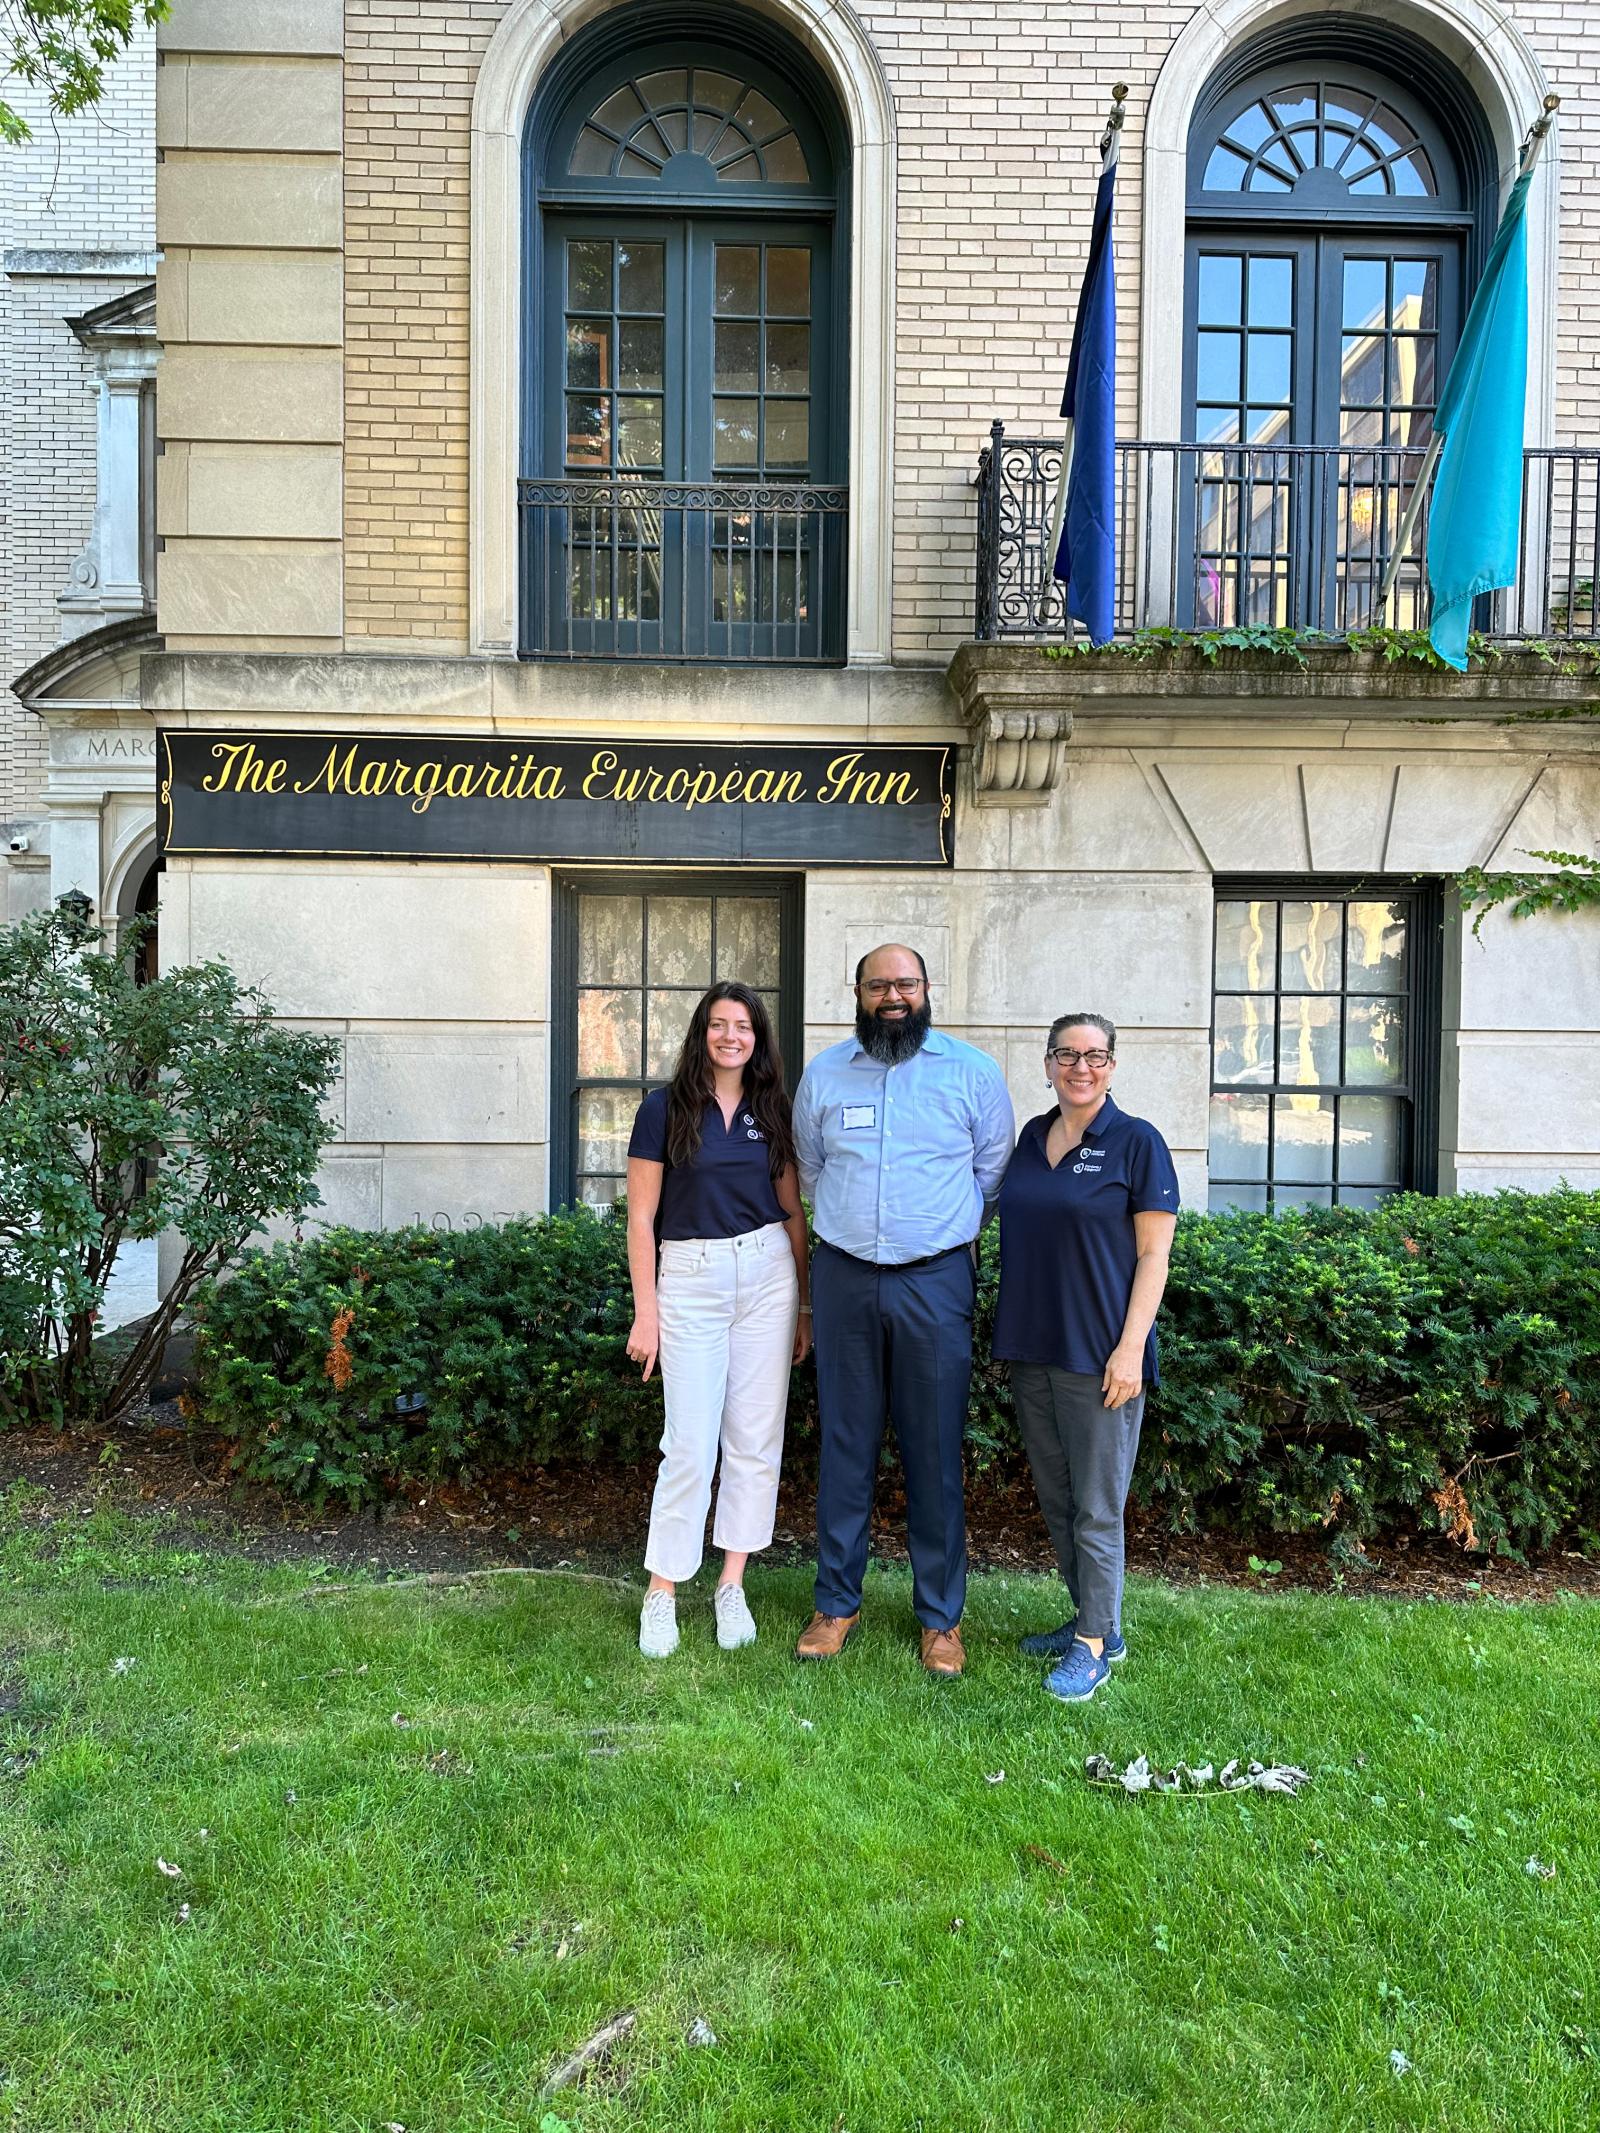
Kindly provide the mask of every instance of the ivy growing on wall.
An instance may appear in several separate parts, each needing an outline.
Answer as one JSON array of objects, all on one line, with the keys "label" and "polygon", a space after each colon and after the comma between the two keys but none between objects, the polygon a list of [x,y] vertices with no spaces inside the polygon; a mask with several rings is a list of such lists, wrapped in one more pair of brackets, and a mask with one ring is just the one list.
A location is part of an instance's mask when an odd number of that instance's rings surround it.
[{"label": "ivy growing on wall", "polygon": [[[1228,628],[1189,630],[1168,626],[1149,626],[1100,647],[1079,639],[1042,647],[1043,656],[1054,660],[1119,658],[1142,662],[1166,651],[1187,650],[1212,663],[1225,651],[1282,659],[1305,671],[1312,651],[1346,651],[1373,655],[1388,663],[1411,663],[1443,672],[1453,671],[1434,649],[1426,631],[1383,628],[1356,630],[1341,634],[1261,625],[1239,625]],[[1530,639],[1508,644],[1473,632],[1468,638],[1468,667],[1490,667],[1511,656],[1531,657],[1553,672],[1569,675],[1600,673],[1600,643]],[[1563,707],[1547,716],[1579,716],[1583,707]]]},{"label": "ivy growing on wall", "polygon": [[1600,905],[1600,856],[1529,850],[1524,856],[1544,861],[1553,871],[1501,871],[1492,873],[1476,867],[1465,869],[1456,881],[1463,911],[1473,913],[1472,933],[1476,936],[1492,911],[1509,902],[1512,917],[1526,917],[1545,912],[1572,914]]}]

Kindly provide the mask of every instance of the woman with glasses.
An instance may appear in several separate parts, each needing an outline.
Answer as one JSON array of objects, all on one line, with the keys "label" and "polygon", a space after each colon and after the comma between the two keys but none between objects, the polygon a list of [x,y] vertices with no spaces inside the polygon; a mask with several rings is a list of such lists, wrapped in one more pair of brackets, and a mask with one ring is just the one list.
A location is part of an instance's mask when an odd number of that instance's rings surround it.
[{"label": "woman with glasses", "polygon": [[1154,1324],[1165,1287],[1180,1195],[1168,1147],[1154,1125],[1123,1113],[1109,1094],[1116,1067],[1116,1026],[1099,1014],[1075,1013],[1056,1019],[1047,1038],[1044,1072],[1057,1102],[1024,1127],[999,1196],[1001,1271],[993,1354],[1010,1362],[1015,1404],[1041,1507],[1075,1611],[1059,1628],[1023,1637],[1022,1652],[1054,1661],[1043,1685],[1060,1701],[1087,1702],[1127,1652],[1121,1632],[1125,1504],[1137,1451],[1147,1385],[1158,1381]]},{"label": "woman with glasses", "polygon": [[810,1349],[807,1239],[796,1174],[791,1114],[779,1053],[761,997],[741,983],[712,985],[692,1015],[671,1082],[647,1095],[636,1114],[627,1167],[628,1249],[635,1314],[625,1350],[648,1377],[660,1357],[666,1425],[644,1559],[650,1582],[641,1613],[640,1651],[664,1659],[679,1646],[674,1589],[700,1569],[714,1474],[722,1461],[713,1544],[726,1552],[713,1603],[718,1645],[729,1651],[754,1642],[757,1632],[742,1587],[747,1558],[772,1539],[790,1371]]}]

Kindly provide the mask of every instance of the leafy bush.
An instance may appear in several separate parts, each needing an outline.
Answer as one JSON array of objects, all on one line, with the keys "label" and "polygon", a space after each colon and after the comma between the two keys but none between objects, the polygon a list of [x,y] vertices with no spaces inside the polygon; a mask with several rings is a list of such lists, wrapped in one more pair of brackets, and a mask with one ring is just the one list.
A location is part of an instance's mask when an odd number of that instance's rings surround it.
[{"label": "leafy bush", "polygon": [[210,1291],[199,1308],[196,1367],[203,1410],[214,1426],[240,1438],[243,1471],[297,1493],[361,1500],[403,1476],[435,1476],[519,1460],[537,1464],[556,1454],[638,1460],[660,1439],[660,1387],[642,1384],[622,1353],[632,1313],[623,1227],[580,1210],[570,1215],[444,1234],[420,1227],[379,1233],[332,1229],[309,1241],[252,1254],[234,1278]]},{"label": "leafy bush", "polygon": [[[1148,1410],[1135,1490],[1179,1530],[1224,1522],[1252,1530],[1368,1535],[1416,1519],[1500,1550],[1545,1545],[1562,1534],[1600,1545],[1600,1194],[1563,1193],[1438,1200],[1402,1196],[1373,1214],[1348,1210],[1182,1217],[1161,1325],[1163,1380]],[[461,1234],[336,1232],[248,1258],[239,1274],[204,1298],[199,1354],[204,1418],[238,1440],[242,1471],[303,1494],[364,1500],[403,1479],[568,1456],[638,1461],[660,1438],[660,1387],[641,1384],[622,1351],[631,1312],[624,1227],[580,1211]],[[986,1362],[975,1370],[968,1439],[973,1468],[1009,1478],[1022,1464],[1005,1367]],[[814,1378],[795,1372],[787,1456],[806,1461],[815,1446]],[[988,1353],[999,1255],[987,1233],[980,1263],[976,1352]]]},{"label": "leafy bush", "polygon": [[[106,937],[64,901],[60,907],[0,930],[0,1422],[113,1423],[143,1400],[175,1317],[203,1276],[214,1275],[268,1219],[314,1205],[317,1158],[331,1131],[319,1109],[336,1072],[336,1044],[276,1025],[268,1002],[219,963],[174,969],[145,985],[136,983],[130,953],[102,953]],[[124,1239],[151,1239],[172,1227],[186,1247],[174,1279],[153,1317],[115,1349],[96,1343],[95,1329],[113,1262]]]}]

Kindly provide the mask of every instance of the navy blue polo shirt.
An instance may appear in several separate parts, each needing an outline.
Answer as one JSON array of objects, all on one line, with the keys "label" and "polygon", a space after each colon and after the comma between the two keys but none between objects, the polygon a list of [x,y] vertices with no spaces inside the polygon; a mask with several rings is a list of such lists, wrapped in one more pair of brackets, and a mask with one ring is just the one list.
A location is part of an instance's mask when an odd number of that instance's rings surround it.
[{"label": "navy blue polo shirt", "polygon": [[[1137,1262],[1135,1212],[1177,1212],[1180,1201],[1176,1173],[1166,1143],[1153,1125],[1123,1113],[1108,1095],[1081,1142],[1052,1170],[1046,1156],[1046,1136],[1058,1113],[1054,1108],[1025,1124],[999,1194],[1001,1276],[992,1352],[995,1358],[1040,1363],[1099,1378],[1120,1340]],[[1145,1378],[1151,1385],[1159,1381],[1154,1327],[1145,1349]]]},{"label": "navy blue polo shirt", "polygon": [[786,1219],[770,1175],[768,1142],[752,1111],[742,1102],[734,1113],[731,1127],[725,1124],[720,1104],[711,1098],[703,1115],[700,1148],[689,1165],[672,1165],[667,1158],[668,1090],[660,1086],[645,1097],[636,1114],[627,1154],[664,1165],[658,1235],[664,1240],[702,1240],[742,1235]]}]

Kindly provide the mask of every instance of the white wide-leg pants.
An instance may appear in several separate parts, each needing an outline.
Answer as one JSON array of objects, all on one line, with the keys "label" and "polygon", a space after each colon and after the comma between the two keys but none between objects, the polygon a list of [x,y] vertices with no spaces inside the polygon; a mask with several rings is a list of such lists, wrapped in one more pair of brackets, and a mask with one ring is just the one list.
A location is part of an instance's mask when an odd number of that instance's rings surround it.
[{"label": "white wide-leg pants", "polygon": [[663,1458],[654,1493],[645,1562],[648,1572],[676,1582],[693,1578],[703,1561],[705,1526],[720,1449],[721,1467],[713,1541],[716,1548],[744,1553],[765,1548],[773,1535],[788,1386],[798,1312],[798,1282],[790,1240],[781,1223],[727,1239],[662,1241],[658,1279],[659,1353],[665,1404]]}]

